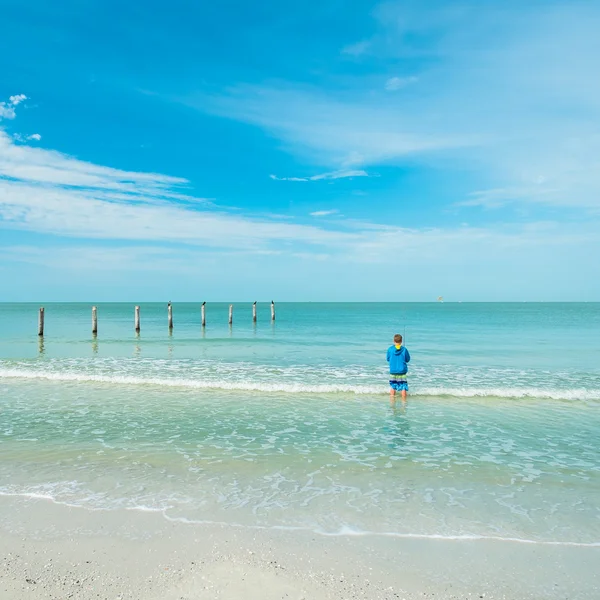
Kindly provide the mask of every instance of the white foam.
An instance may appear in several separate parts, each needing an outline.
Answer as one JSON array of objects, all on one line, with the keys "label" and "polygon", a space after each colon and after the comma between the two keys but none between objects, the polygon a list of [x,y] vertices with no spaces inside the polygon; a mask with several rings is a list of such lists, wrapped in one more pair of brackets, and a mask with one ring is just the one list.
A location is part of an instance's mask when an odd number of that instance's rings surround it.
[{"label": "white foam", "polygon": [[111,509],[98,506],[92,506],[88,505],[84,506],[82,504],[69,502],[58,499],[50,494],[46,494],[34,492],[21,491],[17,492],[6,491],[0,490],[0,496],[9,497],[21,497],[30,500],[44,500],[60,506],[65,506],[71,508],[78,508],[93,511],[107,511]]},{"label": "white foam", "polygon": [[114,375],[101,375],[86,373],[76,373],[11,369],[0,369],[0,378],[37,379],[55,381],[78,382],[91,382],[113,384],[136,385],[148,385],[166,387],[204,389],[217,389],[231,391],[302,393],[344,393],[367,394],[379,394],[387,391],[387,387],[381,386],[358,386],[334,384],[317,384],[313,385],[300,383],[234,382],[218,380],[209,380],[195,379],[143,377]]},{"label": "white foam", "polygon": [[225,527],[231,527],[247,529],[268,530],[303,531],[327,537],[385,537],[403,539],[412,539],[435,540],[452,542],[459,541],[486,541],[555,546],[587,547],[591,548],[600,547],[600,542],[581,542],[550,540],[538,540],[523,538],[466,534],[450,535],[394,532],[381,532],[360,530],[346,526],[341,527],[338,531],[333,532],[325,531],[319,528],[274,525],[270,526],[252,525],[219,521],[189,519],[185,517],[171,517],[164,512],[164,517],[171,522],[177,522],[192,525],[215,525]]},{"label": "white foam", "polygon": [[592,542],[579,542],[564,540],[539,540],[509,536],[473,534],[437,534],[384,531],[380,532],[359,529],[345,525],[341,527],[336,531],[326,531],[319,527],[283,525],[260,525],[205,519],[200,520],[187,518],[182,516],[174,517],[167,514],[169,507],[160,508],[143,505],[137,505],[126,507],[103,507],[60,500],[50,494],[24,491],[0,491],[0,496],[11,497],[21,497],[30,500],[41,500],[50,502],[57,505],[97,512],[110,512],[116,510],[126,510],[136,512],[155,513],[159,514],[168,521],[196,526],[215,526],[256,530],[302,531],[327,537],[378,537],[404,539],[432,540],[446,542],[480,542],[485,541],[547,546],[557,546],[591,548],[600,547],[600,541]]},{"label": "white foam", "polygon": [[[151,377],[142,377],[127,375],[108,375],[80,372],[49,371],[25,369],[6,369],[0,369],[0,379],[35,379],[53,381],[131,385],[145,385],[176,388],[273,393],[334,394],[377,395],[388,393],[389,388],[385,385],[356,385],[327,383],[319,384],[310,384],[299,382],[229,381],[217,379],[202,379]],[[561,400],[600,400],[600,390],[588,389],[551,390],[540,388],[502,388],[462,387],[458,388],[434,387],[420,387],[414,383],[410,396],[417,397],[500,398],[522,399],[531,398]]]},{"label": "white foam", "polygon": [[135,505],[137,506],[126,507],[125,510],[141,512],[160,513],[164,513],[165,509],[167,508],[148,507],[150,506],[140,505]]},{"label": "white foam", "polygon": [[378,532],[357,530],[345,526],[336,532],[330,532],[316,531],[322,535],[331,537],[354,536],[358,537],[367,536],[386,537],[410,539],[423,539],[449,541],[493,541],[526,544],[557,546],[594,547],[600,547],[600,542],[574,542],[568,541],[536,540],[525,538],[494,536],[471,534],[448,535],[436,534],[403,533],[395,532]]}]

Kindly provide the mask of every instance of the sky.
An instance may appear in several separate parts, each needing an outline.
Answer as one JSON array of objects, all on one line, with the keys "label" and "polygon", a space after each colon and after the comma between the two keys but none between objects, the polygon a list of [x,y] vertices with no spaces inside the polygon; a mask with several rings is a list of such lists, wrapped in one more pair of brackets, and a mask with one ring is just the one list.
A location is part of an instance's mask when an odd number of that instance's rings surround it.
[{"label": "sky", "polygon": [[240,2],[71,0],[55,4],[34,0],[0,0],[0,301],[434,301],[441,295],[448,301],[600,301],[600,34],[600,3],[585,1],[402,1],[378,2],[328,0]]}]

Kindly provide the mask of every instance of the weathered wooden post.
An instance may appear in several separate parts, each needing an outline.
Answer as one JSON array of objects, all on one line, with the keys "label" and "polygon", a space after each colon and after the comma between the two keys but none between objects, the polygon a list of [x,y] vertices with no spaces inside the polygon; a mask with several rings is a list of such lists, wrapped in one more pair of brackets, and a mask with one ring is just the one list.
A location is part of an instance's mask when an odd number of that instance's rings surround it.
[{"label": "weathered wooden post", "polygon": [[232,325],[233,319],[233,306],[231,303],[229,306],[229,325]]},{"label": "weathered wooden post", "polygon": [[97,313],[97,307],[93,305],[92,310],[92,333],[94,336],[97,335],[98,330]]},{"label": "weathered wooden post", "polygon": [[271,303],[271,321],[275,321],[275,305],[273,300]]},{"label": "weathered wooden post", "polygon": [[168,304],[168,326],[169,330],[172,330],[173,328],[173,322],[172,305],[170,301]]},{"label": "weathered wooden post", "polygon": [[39,311],[38,326],[38,336],[43,337],[44,335],[44,307],[40,307]]},{"label": "weathered wooden post", "polygon": [[206,312],[205,308],[206,306],[206,302],[203,302],[201,309],[201,313],[202,327],[205,327],[206,325]]},{"label": "weathered wooden post", "polygon": [[256,300],[253,304],[253,312],[252,310],[253,322],[256,323],[257,321],[257,304]]},{"label": "weathered wooden post", "polygon": [[140,332],[140,308],[139,306],[135,306],[135,332],[138,333]]}]

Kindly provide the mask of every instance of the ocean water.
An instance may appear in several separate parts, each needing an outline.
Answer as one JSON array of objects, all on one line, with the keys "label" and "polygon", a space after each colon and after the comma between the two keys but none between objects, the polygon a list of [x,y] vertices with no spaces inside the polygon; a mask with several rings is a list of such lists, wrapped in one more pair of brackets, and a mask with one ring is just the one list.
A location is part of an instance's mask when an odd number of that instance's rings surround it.
[{"label": "ocean water", "polygon": [[[277,304],[277,321],[271,324],[269,304],[258,305],[258,323],[251,323],[251,304],[235,304],[233,327],[227,326],[227,304],[207,304],[207,328],[200,328],[200,304],[174,304],[175,329],[168,333],[166,304],[141,304],[141,334],[133,332],[133,304],[98,304],[99,334],[92,338],[89,304],[47,304],[44,340],[37,337],[37,305],[0,303],[0,494],[47,499],[88,509],[156,510],[169,519],[193,523],[220,522],[247,527],[300,528],[330,535],[369,534],[442,538],[493,538],[523,543],[600,545],[600,304],[317,304]],[[395,332],[404,333],[411,356],[409,402],[389,404],[385,352]]]}]

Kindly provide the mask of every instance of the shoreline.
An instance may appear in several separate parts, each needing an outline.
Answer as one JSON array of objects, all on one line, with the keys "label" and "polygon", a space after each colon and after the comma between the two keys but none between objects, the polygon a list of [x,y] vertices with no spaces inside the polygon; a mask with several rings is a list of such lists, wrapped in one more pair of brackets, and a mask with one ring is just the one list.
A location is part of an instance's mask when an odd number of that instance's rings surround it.
[{"label": "shoreline", "polygon": [[3,561],[0,573],[0,594],[4,600],[48,598],[171,600],[206,598],[258,599],[293,598],[321,599],[346,598],[397,599],[435,598],[445,600],[463,598],[516,599],[591,598],[600,592],[600,577],[594,567],[600,561],[600,547],[560,546],[514,543],[509,554],[503,541],[393,538],[366,536],[325,536],[308,532],[179,523],[167,520],[160,513],[126,510],[104,511],[70,507],[39,499],[33,500],[0,496],[0,553]]},{"label": "shoreline", "polygon": [[162,518],[169,523],[192,527],[220,527],[224,529],[264,532],[285,532],[333,539],[338,538],[354,538],[358,540],[362,538],[451,542],[491,542],[508,545],[517,544],[539,546],[589,548],[600,548],[600,541],[590,542],[582,542],[566,540],[539,540],[528,538],[495,536],[482,534],[459,534],[453,535],[376,531],[355,529],[345,527],[338,531],[323,531],[316,528],[297,526],[271,525],[252,525],[231,521],[205,520],[199,521],[182,517],[172,517],[167,514],[168,509],[157,509],[140,506],[120,508],[88,507],[58,500],[49,495],[30,493],[12,493],[0,492],[0,505],[3,498],[26,503],[31,502],[46,502],[66,509],[110,514],[121,510],[132,513],[153,514]]}]

